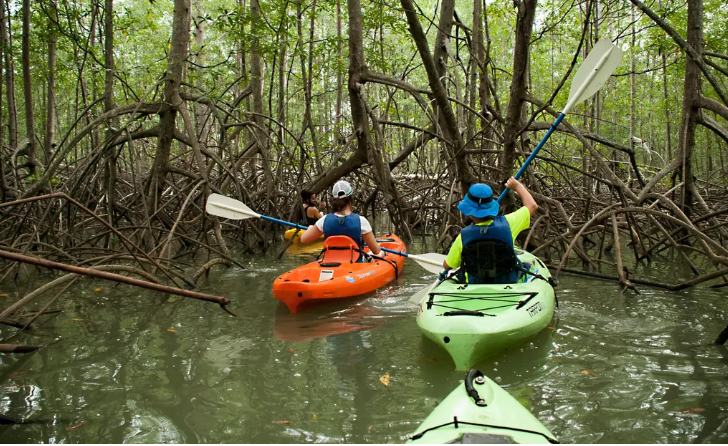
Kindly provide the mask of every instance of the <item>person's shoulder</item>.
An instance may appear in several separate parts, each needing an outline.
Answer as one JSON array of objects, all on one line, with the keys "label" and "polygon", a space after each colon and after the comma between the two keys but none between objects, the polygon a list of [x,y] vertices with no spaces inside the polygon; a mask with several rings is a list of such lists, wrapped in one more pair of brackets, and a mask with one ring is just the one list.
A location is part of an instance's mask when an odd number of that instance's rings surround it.
[{"label": "person's shoulder", "polygon": [[372,231],[372,227],[370,223],[367,219],[366,217],[359,215],[360,223],[361,228],[363,233]]},{"label": "person's shoulder", "polygon": [[523,217],[523,213],[530,217],[530,212],[526,206],[521,207],[515,211],[505,215],[506,218],[516,218]]}]

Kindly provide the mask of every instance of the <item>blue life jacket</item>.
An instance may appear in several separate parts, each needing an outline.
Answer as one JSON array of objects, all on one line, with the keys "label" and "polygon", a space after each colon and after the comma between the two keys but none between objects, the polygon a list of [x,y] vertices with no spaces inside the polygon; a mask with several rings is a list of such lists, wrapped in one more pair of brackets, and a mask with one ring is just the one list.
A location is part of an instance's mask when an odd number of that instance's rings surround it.
[{"label": "blue life jacket", "polygon": [[[506,218],[502,216],[497,216],[490,225],[479,225],[471,224],[461,230],[462,252],[462,266],[460,270],[461,282],[464,278],[466,271],[468,283],[484,283],[499,284],[514,283],[518,280],[520,265],[515,254],[511,229]],[[472,272],[478,270],[487,270],[493,277],[479,277]]]},{"label": "blue life jacket", "polygon": [[[355,241],[360,250],[363,249],[363,243],[361,235],[361,224],[360,215],[353,213],[343,217],[332,213],[326,215],[324,218],[323,231],[325,239],[331,236],[338,235],[347,236]],[[359,253],[359,259],[356,261],[361,261],[361,253]]]}]

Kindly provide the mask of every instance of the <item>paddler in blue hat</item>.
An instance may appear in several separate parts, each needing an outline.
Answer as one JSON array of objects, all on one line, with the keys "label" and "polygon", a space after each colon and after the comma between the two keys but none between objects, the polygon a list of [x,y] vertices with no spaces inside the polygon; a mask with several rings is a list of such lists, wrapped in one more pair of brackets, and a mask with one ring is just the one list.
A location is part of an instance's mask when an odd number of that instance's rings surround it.
[{"label": "paddler in blue hat", "polygon": [[491,187],[485,184],[473,184],[457,208],[473,222],[461,230],[459,235],[453,243],[443,265],[445,271],[463,266],[460,277],[464,282],[467,273],[467,283],[512,283],[517,280],[519,267],[513,249],[515,240],[519,233],[530,226],[530,217],[538,210],[538,205],[527,189],[512,176],[504,186],[518,194],[523,203],[523,207],[505,216],[498,216],[499,204],[493,194]]}]

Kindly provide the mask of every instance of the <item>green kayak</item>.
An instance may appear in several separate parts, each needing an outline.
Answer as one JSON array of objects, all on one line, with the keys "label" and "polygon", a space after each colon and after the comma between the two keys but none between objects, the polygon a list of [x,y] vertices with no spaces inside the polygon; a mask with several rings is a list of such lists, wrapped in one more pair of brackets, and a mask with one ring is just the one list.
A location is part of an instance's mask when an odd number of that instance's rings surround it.
[{"label": "green kayak", "polygon": [[478,370],[473,369],[469,371],[463,384],[459,386],[445,398],[425,420],[406,443],[419,444],[505,444],[511,443],[528,444],[539,444],[558,443],[553,434],[545,427],[525,408],[507,392]]},{"label": "green kayak", "polygon": [[556,301],[548,270],[538,257],[517,248],[516,253],[522,264],[528,268],[532,274],[523,274],[518,283],[503,285],[463,285],[452,279],[433,284],[419,305],[417,323],[425,336],[448,351],[455,363],[457,370],[467,370],[483,358],[502,351],[536,334],[545,328],[553,317]]}]

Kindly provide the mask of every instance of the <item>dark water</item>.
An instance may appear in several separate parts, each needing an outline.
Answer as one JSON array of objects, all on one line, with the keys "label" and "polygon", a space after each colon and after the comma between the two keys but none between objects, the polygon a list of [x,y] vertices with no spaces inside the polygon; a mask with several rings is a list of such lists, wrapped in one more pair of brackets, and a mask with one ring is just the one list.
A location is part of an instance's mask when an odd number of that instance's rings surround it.
[{"label": "dark water", "polygon": [[[303,258],[289,255],[278,261],[273,253],[254,260],[247,270],[218,268],[202,286],[202,291],[228,296],[239,318],[230,317],[216,305],[87,280],[55,305],[65,310],[38,329],[10,342],[34,344],[59,340],[38,353],[22,356],[0,355],[0,413],[18,418],[46,420],[45,423],[0,427],[2,442],[261,442],[266,443],[313,442],[400,443],[463,378],[444,351],[423,339],[415,322],[415,307],[406,300],[432,278],[409,260],[399,281],[363,298],[322,306],[294,315],[272,298],[271,283],[277,275],[302,263]],[[677,294],[643,288],[643,295],[621,295],[615,284],[562,275],[558,295],[561,307],[549,328],[521,347],[480,364],[481,369],[512,393],[563,442],[653,443],[728,442],[728,351],[711,343],[728,322],[725,291],[698,288]],[[26,291],[8,289],[2,307]],[[5,326],[0,331],[6,338],[17,330]],[[389,387],[379,381],[384,374],[391,376]],[[414,244],[410,252],[422,252],[423,246]]]}]

